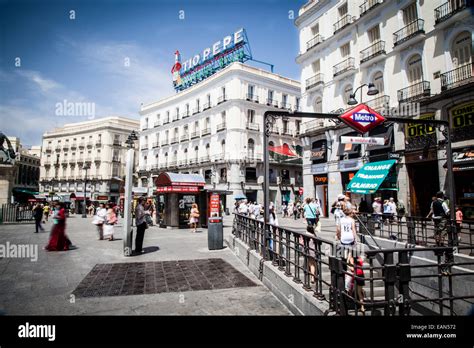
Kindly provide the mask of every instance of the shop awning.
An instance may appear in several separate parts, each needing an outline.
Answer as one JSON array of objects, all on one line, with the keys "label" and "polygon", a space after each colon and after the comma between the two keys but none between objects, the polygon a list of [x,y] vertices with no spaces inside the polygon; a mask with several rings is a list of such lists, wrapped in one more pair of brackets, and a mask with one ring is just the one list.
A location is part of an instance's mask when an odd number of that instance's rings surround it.
[{"label": "shop awning", "polygon": [[234,195],[234,199],[237,200],[247,199],[247,197],[243,194],[239,193]]},{"label": "shop awning", "polygon": [[203,176],[198,174],[183,174],[166,172],[162,172],[155,180],[155,184],[157,187],[162,186],[205,186],[205,181]]},{"label": "shop awning", "polygon": [[39,193],[40,192],[29,190],[31,189],[23,188],[13,188],[12,191],[14,193],[21,193],[31,195],[38,195]]},{"label": "shop awning", "polygon": [[387,161],[374,162],[365,164],[354,176],[347,186],[347,190],[354,193],[365,194],[371,194],[376,192],[389,173],[389,172],[396,160],[385,160]]},{"label": "shop awning", "polygon": [[291,157],[297,157],[297,154],[293,151],[290,149],[289,145],[285,144],[281,145],[283,146],[269,146],[268,149],[270,151],[280,155]]}]

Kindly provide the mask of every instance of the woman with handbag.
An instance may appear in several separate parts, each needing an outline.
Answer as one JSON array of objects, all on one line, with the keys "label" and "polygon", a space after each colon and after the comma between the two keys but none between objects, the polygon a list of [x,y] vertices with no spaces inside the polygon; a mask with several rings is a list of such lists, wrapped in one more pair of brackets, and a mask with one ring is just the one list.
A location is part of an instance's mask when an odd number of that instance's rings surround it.
[{"label": "woman with handbag", "polygon": [[190,216],[189,223],[191,227],[192,229],[193,227],[192,233],[195,233],[196,231],[199,220],[200,215],[197,204],[193,202],[192,207],[190,212]]},{"label": "woman with handbag", "polygon": [[113,208],[111,206],[108,210],[103,228],[103,234],[104,238],[108,238],[109,242],[114,240],[114,235],[113,237],[114,231],[114,226],[117,222],[117,217],[115,212]]}]

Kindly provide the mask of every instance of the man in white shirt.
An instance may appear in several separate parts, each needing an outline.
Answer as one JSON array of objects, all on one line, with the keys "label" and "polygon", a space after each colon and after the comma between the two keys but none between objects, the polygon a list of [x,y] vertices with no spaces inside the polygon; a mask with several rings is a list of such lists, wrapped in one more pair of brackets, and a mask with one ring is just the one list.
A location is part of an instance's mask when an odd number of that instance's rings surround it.
[{"label": "man in white shirt", "polygon": [[250,202],[248,206],[248,209],[249,215],[251,218],[255,218],[254,211],[254,203],[252,202]]},{"label": "man in white shirt", "polygon": [[248,207],[246,203],[246,201],[242,201],[239,206],[239,213],[245,216],[249,215],[248,214]]}]

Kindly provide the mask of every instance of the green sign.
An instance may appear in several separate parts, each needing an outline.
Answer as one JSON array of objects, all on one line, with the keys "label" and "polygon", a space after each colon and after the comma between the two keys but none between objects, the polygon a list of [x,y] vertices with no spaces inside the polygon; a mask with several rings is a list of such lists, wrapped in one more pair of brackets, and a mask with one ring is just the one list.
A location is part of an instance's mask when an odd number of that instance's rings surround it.
[{"label": "green sign", "polygon": [[365,164],[354,176],[347,186],[347,190],[354,193],[365,194],[371,194],[376,192],[389,173],[390,170],[394,163],[396,163],[396,160],[385,160],[387,161],[374,162]]}]

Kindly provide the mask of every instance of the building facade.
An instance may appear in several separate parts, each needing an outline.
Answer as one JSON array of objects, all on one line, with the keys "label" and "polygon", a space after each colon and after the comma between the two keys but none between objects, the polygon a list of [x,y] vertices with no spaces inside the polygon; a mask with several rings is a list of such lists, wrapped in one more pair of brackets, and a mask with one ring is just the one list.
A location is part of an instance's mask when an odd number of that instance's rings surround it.
[{"label": "building facade", "polygon": [[[263,136],[262,129],[264,112],[271,109],[299,109],[300,83],[269,72],[236,62],[201,82],[170,97],[142,107],[140,111],[141,119],[139,171],[142,179],[141,185],[148,188],[150,197],[156,190],[154,179],[159,173],[166,171],[180,173],[201,174],[205,178],[206,187],[230,191],[235,195],[242,194],[252,201],[263,202]],[[270,198],[278,205],[285,201],[297,199],[302,185],[302,150],[299,137],[301,120],[289,119],[278,119],[274,124],[269,144],[271,148],[270,183]],[[225,204],[229,208],[234,202],[232,195],[228,195]]]},{"label": "building facade", "polygon": [[[428,212],[432,196],[439,190],[447,191],[446,168],[446,156],[454,156],[456,204],[462,205],[466,217],[474,216],[473,159],[472,155],[474,134],[472,110],[474,105],[472,55],[472,35],[474,24],[469,0],[450,0],[420,1],[410,0],[388,1],[381,0],[337,1],[321,0],[309,2],[301,8],[295,23],[299,31],[300,52],[296,59],[302,70],[302,110],[309,112],[340,113],[351,108],[347,102],[351,94],[362,84],[373,83],[380,93],[371,97],[366,95],[366,87],[355,95],[356,101],[365,103],[385,116],[431,118],[449,120],[454,134],[452,154],[446,154],[445,141],[442,130],[427,126],[393,124],[389,126],[375,128],[368,136],[385,137],[385,145],[365,146],[341,143],[341,135],[356,135],[352,129],[328,121],[312,120],[304,123],[302,140],[305,148],[303,172],[305,191],[314,194],[326,202],[326,209],[346,187],[351,178],[364,163],[393,158],[398,160],[392,176],[392,183],[375,195],[385,197],[393,196],[404,201],[410,214],[424,216]],[[358,202],[362,196],[354,195],[353,199]]]},{"label": "building facade", "polygon": [[[47,195],[54,193],[61,197],[79,198],[84,197],[84,179],[87,178],[86,186],[87,198],[98,201],[118,201],[125,174],[125,155],[127,148],[125,142],[132,131],[138,131],[140,121],[121,117],[106,117],[90,121],[68,124],[43,134],[40,180],[40,191]],[[88,168],[86,177],[86,167]]]}]

